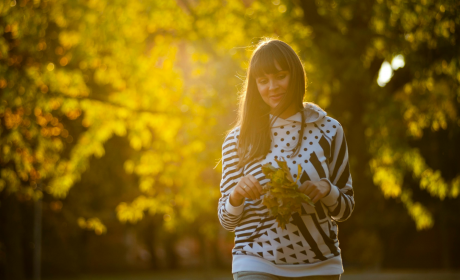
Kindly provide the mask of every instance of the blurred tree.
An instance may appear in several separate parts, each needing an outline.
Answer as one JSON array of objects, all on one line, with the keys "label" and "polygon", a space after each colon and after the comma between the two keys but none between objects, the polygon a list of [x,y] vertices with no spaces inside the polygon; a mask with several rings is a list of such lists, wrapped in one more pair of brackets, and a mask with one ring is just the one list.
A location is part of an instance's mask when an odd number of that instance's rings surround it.
[{"label": "blurred tree", "polygon": [[[413,200],[411,187],[403,182],[404,174],[409,173],[419,182],[419,187],[440,199],[457,197],[460,190],[460,170],[456,167],[430,166],[417,148],[410,144],[412,140],[421,139],[425,128],[431,128],[431,134],[441,129],[450,130],[452,134],[459,129],[458,113],[460,73],[458,69],[459,55],[456,45],[458,38],[454,28],[460,24],[457,1],[299,1],[298,5],[302,7],[304,12],[303,22],[313,28],[315,46],[321,50],[307,60],[311,63],[325,65],[328,71],[319,71],[320,79],[331,81],[322,88],[331,111],[343,121],[348,132],[350,145],[355,157],[355,170],[370,170],[366,167],[369,163],[373,182],[380,187],[386,198],[400,198],[415,221],[418,229],[430,228],[433,222],[430,212],[421,204]],[[379,87],[376,81],[384,61],[392,63],[394,75],[387,86]],[[402,65],[397,66],[393,60],[398,55],[402,56]],[[357,186],[370,185],[362,180],[359,174]],[[360,147],[369,147],[369,151],[363,151]],[[459,150],[453,145],[452,152]],[[433,156],[439,158],[439,153]]]},{"label": "blurred tree", "polygon": [[[214,1],[180,1],[194,18],[196,36],[207,43],[208,53],[216,54],[226,50],[235,58],[240,60],[241,67],[245,70],[249,52],[240,53],[234,46],[245,46],[251,37],[255,43],[260,34],[277,37],[291,44],[301,55],[310,82],[306,98],[326,108],[330,115],[340,120],[346,130],[351,156],[351,164],[357,199],[356,218],[341,227],[351,233],[355,227],[364,228],[363,234],[351,238],[361,246],[365,254],[357,259],[368,259],[368,252],[378,256],[371,265],[380,266],[384,247],[379,244],[379,231],[395,222],[399,208],[389,211],[389,204],[383,198],[393,198],[402,203],[415,223],[417,230],[433,228],[434,216],[443,211],[441,224],[448,224],[457,208],[441,208],[438,201],[458,199],[460,188],[460,168],[456,162],[456,155],[460,154],[458,148],[460,122],[458,117],[460,96],[459,52],[457,47],[459,18],[457,1],[297,1],[293,0],[265,2],[255,1],[230,2],[223,6]],[[386,85],[377,82],[383,74],[384,66],[390,64],[390,79]],[[444,129],[443,137],[433,137]],[[368,235],[370,239],[363,241],[361,237]],[[381,193],[376,192],[375,186],[380,187]]]},{"label": "blurred tree", "polygon": [[[447,224],[454,230],[455,216],[450,214],[459,210],[452,203],[437,203],[440,201],[458,199],[460,188],[460,168],[457,163],[459,135],[460,70],[458,46],[460,18],[458,1],[337,1],[319,0],[315,1],[292,1],[292,7],[302,7],[304,14],[302,22],[312,29],[313,47],[305,51],[304,59],[313,65],[309,73],[314,81],[309,90],[317,94],[317,100],[342,122],[345,128],[351,156],[351,162],[357,203],[356,212],[357,218],[343,224],[342,229],[351,233],[354,228],[365,228],[369,237],[367,241],[356,235],[352,243],[363,245],[361,252],[367,252],[370,246],[377,257],[372,259],[378,262],[382,247],[375,242],[376,231],[383,231],[387,227],[395,227],[397,223],[405,223],[404,219],[396,218],[399,210],[389,208],[390,204],[377,196],[372,185],[379,186],[384,197],[400,200],[415,223],[417,230],[433,228],[435,214],[445,233]],[[444,259],[449,259],[448,249],[453,240],[445,234],[437,238],[443,242]],[[379,85],[375,82],[385,74],[383,70],[387,70],[390,79]],[[404,240],[412,238],[408,234]],[[365,255],[357,258],[366,259]]]},{"label": "blurred tree", "polygon": [[[459,138],[459,53],[456,47],[460,20],[457,1],[381,1],[250,1],[179,0],[175,1],[22,1],[0,2],[0,191],[5,225],[13,226],[15,203],[39,198],[44,195],[36,186],[40,181],[55,208],[88,168],[90,158],[104,156],[106,142],[115,136],[127,139],[131,150],[122,164],[126,173],[138,177],[139,191],[122,198],[116,208],[119,221],[135,223],[143,219],[146,213],[160,217],[166,230],[184,233],[193,225],[203,239],[214,239],[218,227],[215,211],[220,175],[215,171],[224,134],[233,120],[238,88],[252,49],[245,46],[257,43],[261,36],[278,37],[291,45],[301,56],[310,80],[306,100],[318,103],[342,123],[346,131],[357,201],[356,217],[343,225],[344,232],[351,232],[357,225],[365,230],[356,236],[370,236],[368,244],[376,250],[364,250],[361,259],[366,259],[369,252],[379,253],[378,228],[392,223],[401,210],[387,211],[385,197],[401,200],[419,230],[433,226],[433,212],[453,213],[439,206],[438,201],[457,198],[460,190],[460,171],[456,160]],[[104,221],[96,218],[97,211],[84,208],[77,223],[100,234],[105,231]],[[395,63],[391,80],[383,87],[375,83],[384,62],[390,63],[400,54],[406,65],[398,70]],[[18,250],[6,247],[7,253],[17,261],[22,258]],[[18,232],[22,226],[16,223],[8,232]],[[382,196],[373,186],[380,186]]]},{"label": "blurred tree", "polygon": [[[24,201],[41,198],[44,194],[37,187],[39,181],[44,187],[44,192],[57,199],[63,199],[87,168],[90,158],[104,156],[104,143],[115,135],[127,138],[134,151],[124,165],[126,172],[138,174],[140,190],[144,193],[131,203],[121,203],[118,208],[118,216],[121,221],[135,222],[143,217],[144,211],[161,214],[171,230],[180,217],[191,222],[200,212],[216,208],[210,200],[216,198],[215,182],[205,177],[214,164],[204,161],[210,157],[205,150],[205,142],[211,134],[206,133],[215,126],[219,108],[210,103],[211,91],[185,90],[175,58],[190,25],[185,19],[182,9],[173,2],[154,1],[143,3],[124,1],[3,1],[0,5],[1,36],[0,41],[0,89],[1,93],[0,116],[0,162],[1,166],[0,189],[3,201],[12,199],[13,203],[2,203],[2,213],[11,213],[3,226],[13,232],[19,232],[22,225],[16,222],[15,196]],[[5,234],[2,242],[13,245],[5,247],[7,260],[19,265],[23,263],[20,246],[8,239],[13,235]],[[83,216],[77,221],[81,227],[94,230],[98,234],[104,233],[106,228],[98,218]],[[6,266],[7,279],[11,270]],[[68,124],[73,121],[73,131]]]}]

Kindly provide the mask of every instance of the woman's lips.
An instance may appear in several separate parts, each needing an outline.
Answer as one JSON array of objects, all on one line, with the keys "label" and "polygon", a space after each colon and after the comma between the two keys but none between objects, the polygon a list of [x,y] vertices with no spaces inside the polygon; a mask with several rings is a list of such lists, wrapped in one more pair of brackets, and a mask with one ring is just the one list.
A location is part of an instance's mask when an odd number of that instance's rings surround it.
[{"label": "woman's lips", "polygon": [[281,95],[271,96],[269,97],[274,101],[278,101],[282,99],[280,98],[282,98],[284,94],[279,94]]}]

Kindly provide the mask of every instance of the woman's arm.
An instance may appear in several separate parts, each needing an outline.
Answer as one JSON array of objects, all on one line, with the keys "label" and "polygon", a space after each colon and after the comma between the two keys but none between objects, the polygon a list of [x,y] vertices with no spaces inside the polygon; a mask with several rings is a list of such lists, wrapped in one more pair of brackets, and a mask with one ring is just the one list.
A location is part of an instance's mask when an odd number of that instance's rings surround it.
[{"label": "woman's arm", "polygon": [[328,208],[332,218],[337,221],[344,221],[350,217],[354,209],[355,204],[352,183],[352,179],[349,167],[348,150],[345,136],[341,125],[337,123],[338,126],[336,134],[333,138],[331,146],[331,160],[329,164],[329,179],[324,178],[320,180],[326,181],[331,184],[331,189],[328,195],[322,198],[321,200]]},{"label": "woman's arm", "polygon": [[225,229],[233,232],[243,215],[244,202],[238,206],[234,206],[230,203],[229,198],[230,195],[240,179],[243,175],[243,168],[236,168],[239,161],[237,153],[237,134],[235,130],[229,134],[222,145],[222,177],[220,185],[221,198],[219,199],[218,208],[218,216],[221,224]]}]

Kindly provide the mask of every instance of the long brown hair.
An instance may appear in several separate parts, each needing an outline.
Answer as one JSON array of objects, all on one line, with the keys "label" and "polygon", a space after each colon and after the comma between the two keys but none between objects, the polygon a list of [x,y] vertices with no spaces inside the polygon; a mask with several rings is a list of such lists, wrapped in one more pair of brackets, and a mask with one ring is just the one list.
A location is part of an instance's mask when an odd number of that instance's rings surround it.
[{"label": "long brown hair", "polygon": [[[306,90],[306,75],[300,59],[293,49],[286,43],[282,41],[274,39],[263,39],[256,47],[252,54],[242,92],[240,96],[237,122],[231,131],[240,126],[240,133],[238,139],[238,155],[240,160],[237,166],[239,168],[254,160],[262,159],[268,154],[271,144],[271,125],[293,102],[298,112],[304,110],[303,101]],[[274,118],[270,124],[270,106],[264,102],[258,90],[256,82],[256,78],[267,74],[272,74],[278,72],[275,64],[275,60],[281,68],[290,72],[290,79],[287,93],[282,99],[273,112]],[[291,157],[297,155],[300,149],[302,142],[302,137],[299,137],[298,143],[293,150]],[[305,117],[302,113],[302,122],[300,135],[303,135]]]}]

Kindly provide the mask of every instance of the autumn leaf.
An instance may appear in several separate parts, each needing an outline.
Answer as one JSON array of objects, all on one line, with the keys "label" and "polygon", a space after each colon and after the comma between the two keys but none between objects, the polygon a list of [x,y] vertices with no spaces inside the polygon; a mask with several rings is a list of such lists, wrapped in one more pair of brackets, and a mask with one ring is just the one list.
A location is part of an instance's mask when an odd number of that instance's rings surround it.
[{"label": "autumn leaf", "polygon": [[290,182],[294,182],[292,175],[291,175],[288,167],[286,162],[283,157],[283,161],[276,159],[275,160],[280,167],[285,173],[287,177],[287,178]]},{"label": "autumn leaf", "polygon": [[279,169],[272,173],[271,180],[274,183],[278,185],[282,185],[284,183],[285,179],[285,174],[283,170]]},{"label": "autumn leaf", "polygon": [[300,178],[300,175],[302,170],[300,164],[298,166],[298,174],[295,182],[290,172],[285,160],[276,160],[280,168],[276,168],[268,163],[262,166],[262,171],[269,180],[270,178],[270,182],[263,186],[263,188],[265,195],[263,199],[263,203],[269,210],[270,214],[276,218],[279,227],[284,228],[290,220],[292,211],[293,212],[301,213],[301,204],[304,202],[314,207],[314,205],[309,197],[303,193],[299,192],[297,183]]}]

